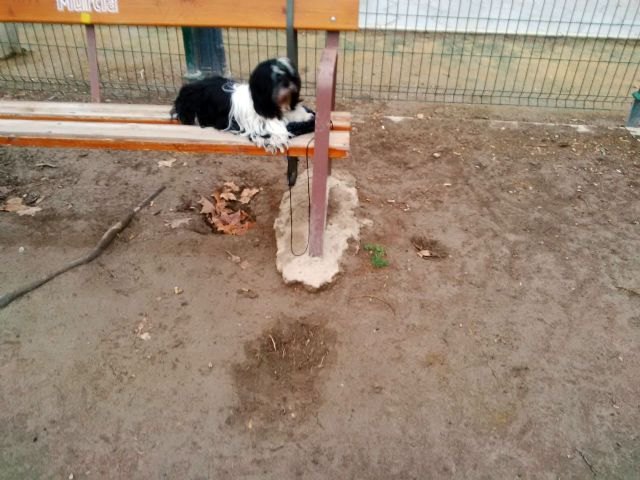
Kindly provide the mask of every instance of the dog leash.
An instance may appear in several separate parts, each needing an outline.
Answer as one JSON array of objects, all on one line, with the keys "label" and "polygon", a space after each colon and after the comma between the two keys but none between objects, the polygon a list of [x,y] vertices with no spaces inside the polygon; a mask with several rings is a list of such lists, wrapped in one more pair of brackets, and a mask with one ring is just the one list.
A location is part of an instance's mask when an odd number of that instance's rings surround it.
[{"label": "dog leash", "polygon": [[[289,195],[290,217],[290,250],[293,256],[303,256],[307,251],[309,246],[310,228],[310,218],[311,214],[310,199],[310,186],[309,163],[309,150],[311,142],[315,139],[313,135],[307,144],[305,155],[306,159],[307,177],[308,208],[308,230],[306,246],[302,252],[296,253],[293,248],[293,219],[292,196],[292,187],[297,177],[297,165],[298,161],[296,157],[288,157],[289,164],[287,174],[288,179]],[[295,176],[292,183],[291,178],[289,169],[292,163],[291,158],[295,158]]]},{"label": "dog leash", "polygon": [[[306,160],[307,176],[308,209],[308,230],[306,246],[303,251],[299,253],[295,253],[293,249],[293,219],[292,196],[292,188],[296,181],[298,169],[298,161],[297,157],[287,157],[288,163],[287,175],[289,192],[290,220],[290,251],[295,256],[303,256],[307,251],[309,246],[310,234],[311,203],[310,192],[309,158],[309,148],[315,137],[313,134],[306,146],[305,156]],[[330,120],[330,130],[333,130],[333,122]]]}]

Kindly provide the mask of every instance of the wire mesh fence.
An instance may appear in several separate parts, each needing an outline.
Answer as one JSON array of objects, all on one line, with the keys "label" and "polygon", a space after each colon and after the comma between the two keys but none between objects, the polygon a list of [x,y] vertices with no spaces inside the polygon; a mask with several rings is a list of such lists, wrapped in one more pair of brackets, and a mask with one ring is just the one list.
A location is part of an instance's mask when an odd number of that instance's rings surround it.
[{"label": "wire mesh fence", "polygon": [[[360,4],[360,30],[341,34],[339,65],[338,94],[342,98],[490,104],[600,109],[626,108],[632,91],[640,86],[640,2],[633,0],[363,0]],[[0,89],[10,95],[37,98],[88,100],[89,93],[84,26],[37,24],[0,24]],[[186,60],[182,31],[178,28],[123,26],[97,26],[98,57],[103,96],[112,101],[166,102],[171,99],[185,80]],[[247,79],[251,70],[260,60],[286,54],[285,31],[267,30],[224,29],[222,33],[228,73],[237,79]],[[299,35],[299,65],[305,86],[304,95],[313,97],[315,88],[315,71],[324,42],[325,32],[301,31]]]}]

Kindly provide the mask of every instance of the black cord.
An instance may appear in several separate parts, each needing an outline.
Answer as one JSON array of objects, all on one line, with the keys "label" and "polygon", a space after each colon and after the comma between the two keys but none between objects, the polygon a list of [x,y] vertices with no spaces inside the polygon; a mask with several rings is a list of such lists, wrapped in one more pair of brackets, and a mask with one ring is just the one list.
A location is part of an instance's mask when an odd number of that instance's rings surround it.
[{"label": "black cord", "polygon": [[290,212],[290,250],[293,256],[300,256],[304,255],[307,251],[309,246],[310,230],[311,203],[310,198],[310,186],[309,163],[309,148],[311,143],[314,139],[313,135],[307,144],[306,149],[306,157],[307,179],[308,201],[308,232],[306,245],[303,251],[299,253],[294,252],[293,247],[293,220],[292,197],[292,189],[289,185],[289,190],[290,198],[289,196]]}]

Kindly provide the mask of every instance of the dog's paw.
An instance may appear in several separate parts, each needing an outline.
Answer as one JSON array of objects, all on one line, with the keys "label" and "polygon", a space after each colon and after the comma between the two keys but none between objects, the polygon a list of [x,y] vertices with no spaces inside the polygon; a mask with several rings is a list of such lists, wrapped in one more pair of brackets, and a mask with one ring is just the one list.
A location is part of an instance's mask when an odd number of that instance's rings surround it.
[{"label": "dog's paw", "polygon": [[307,107],[303,105],[303,109],[309,114],[309,116],[308,120],[315,118],[315,111],[314,111]]},{"label": "dog's paw", "polygon": [[294,110],[285,113],[285,119],[287,123],[301,123],[308,122],[312,121],[315,117],[315,113],[301,104],[298,104]]},{"label": "dog's paw", "polygon": [[289,135],[271,135],[265,142],[264,148],[271,153],[277,153],[279,152],[284,154],[288,150],[289,144]]},{"label": "dog's paw", "polygon": [[259,147],[266,148],[267,148],[266,142],[268,141],[268,137],[266,137],[256,134],[248,134],[247,136],[250,141],[255,145]]}]

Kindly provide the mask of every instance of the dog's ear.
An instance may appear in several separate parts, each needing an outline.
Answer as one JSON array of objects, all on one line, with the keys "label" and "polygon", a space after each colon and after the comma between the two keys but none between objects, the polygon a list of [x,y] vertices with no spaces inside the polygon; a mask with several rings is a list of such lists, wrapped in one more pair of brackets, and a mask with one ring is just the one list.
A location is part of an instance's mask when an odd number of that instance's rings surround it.
[{"label": "dog's ear", "polygon": [[266,61],[259,64],[252,73],[249,80],[249,85],[255,111],[260,115],[267,118],[281,118],[281,113],[280,109],[274,101],[273,96],[274,84],[272,76],[271,61]]},{"label": "dog's ear", "polygon": [[296,107],[301,101],[300,95],[301,87],[301,79],[296,69],[294,73],[291,78],[292,83],[294,83],[297,89],[292,93],[290,106],[293,111]]},{"label": "dog's ear", "polygon": [[297,104],[300,103],[301,79],[296,65],[288,58],[285,57],[278,59],[278,63],[283,67],[283,71],[286,71],[287,78],[291,83],[295,85],[296,89],[292,92],[290,104],[290,107],[292,110],[296,108]]}]

